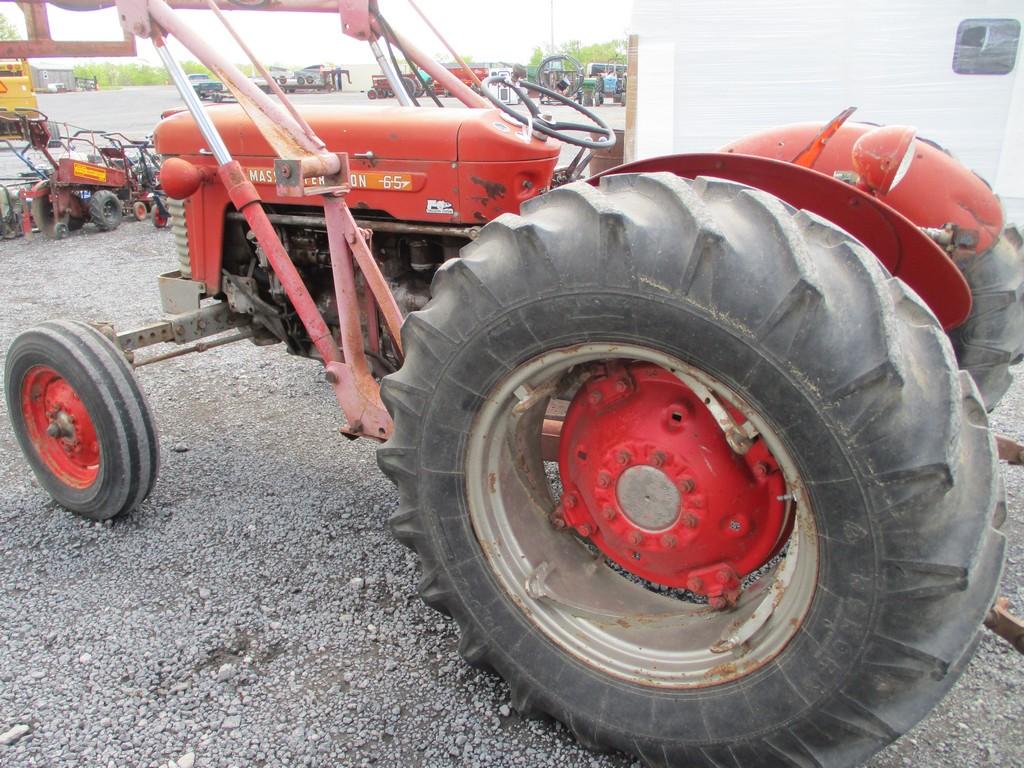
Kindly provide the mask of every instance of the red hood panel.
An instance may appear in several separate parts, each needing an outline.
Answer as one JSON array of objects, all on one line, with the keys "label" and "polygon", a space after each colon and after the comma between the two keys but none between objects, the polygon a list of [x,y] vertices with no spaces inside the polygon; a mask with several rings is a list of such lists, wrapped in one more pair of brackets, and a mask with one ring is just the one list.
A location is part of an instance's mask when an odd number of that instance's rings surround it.
[{"label": "red hood panel", "polygon": [[[502,119],[498,110],[454,108],[411,108],[395,106],[306,106],[299,111],[332,152],[347,152],[351,155],[372,152],[377,159],[431,161],[521,161],[556,158],[560,147],[558,142],[535,139],[527,143],[517,136],[517,130]],[[233,156],[274,157],[273,151],[239,105],[221,105],[206,109]],[[195,156],[205,144],[192,117],[185,111],[164,118],[157,126],[154,135],[157,152],[167,155]]]}]

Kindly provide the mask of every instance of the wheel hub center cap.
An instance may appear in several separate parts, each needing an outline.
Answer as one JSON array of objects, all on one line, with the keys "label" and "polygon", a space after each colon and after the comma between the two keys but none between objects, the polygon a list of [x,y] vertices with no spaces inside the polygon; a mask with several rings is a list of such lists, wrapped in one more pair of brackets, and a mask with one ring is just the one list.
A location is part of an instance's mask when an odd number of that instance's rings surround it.
[{"label": "wheel hub center cap", "polygon": [[625,517],[636,526],[651,531],[658,531],[671,527],[680,515],[680,493],[671,480],[662,470],[644,464],[631,467],[623,472],[618,481],[616,491],[617,499]]},{"label": "wheel hub center cap", "polygon": [[554,524],[574,530],[630,573],[662,585],[680,587],[726,602],[739,593],[741,579],[769,561],[786,540],[792,518],[784,477],[763,440],[751,440],[740,452],[730,437],[747,418],[724,397],[711,409],[711,391],[700,394],[671,372],[649,364],[612,362],[594,368],[567,410],[560,437],[559,471],[564,489]]}]

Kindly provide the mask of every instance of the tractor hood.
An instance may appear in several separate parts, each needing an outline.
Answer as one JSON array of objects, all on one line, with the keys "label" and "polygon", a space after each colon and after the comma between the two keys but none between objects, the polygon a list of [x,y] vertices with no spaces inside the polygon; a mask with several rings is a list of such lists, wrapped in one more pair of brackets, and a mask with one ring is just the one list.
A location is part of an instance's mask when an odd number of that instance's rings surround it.
[{"label": "tractor hood", "polygon": [[[373,158],[390,160],[468,162],[518,162],[556,158],[561,145],[555,141],[543,141],[537,135],[529,142],[522,140],[518,127],[508,123],[497,109],[433,108],[414,108],[395,106],[309,106],[301,108],[301,113],[331,152],[347,152],[352,156],[373,153]],[[231,154],[237,158],[274,157],[273,151],[239,105],[221,105],[207,110]],[[157,151],[165,155],[196,156],[206,145],[191,115],[183,110],[168,116],[158,124],[153,137]]]}]

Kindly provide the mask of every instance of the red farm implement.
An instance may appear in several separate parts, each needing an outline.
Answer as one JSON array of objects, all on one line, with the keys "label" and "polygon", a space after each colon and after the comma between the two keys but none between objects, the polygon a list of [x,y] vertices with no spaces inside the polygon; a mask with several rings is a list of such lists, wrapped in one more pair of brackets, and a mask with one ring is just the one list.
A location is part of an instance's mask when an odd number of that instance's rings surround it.
[{"label": "red farm implement", "polygon": [[[1024,348],[1021,235],[1003,221],[998,200],[964,167],[906,130],[830,123],[749,138],[719,153],[652,158],[583,178],[590,156],[615,144],[615,133],[565,89],[495,75],[475,90],[391,27],[373,0],[286,0],[246,9],[340,13],[343,33],[368,43],[401,105],[411,104],[397,65],[399,55],[460,101],[465,109],[295,107],[239,40],[277,99],[272,99],[180,19],[175,9],[211,9],[230,31],[227,2],[117,0],[125,34],[151,39],[188,108],[163,118],[154,133],[164,191],[174,202],[180,270],[159,277],[165,318],[128,331],[58,320],[23,331],[6,356],[5,390],[14,431],[42,486],[62,505],[93,520],[107,519],[139,507],[155,483],[159,458],[154,421],[132,368],[247,338],[321,361],[350,435],[378,441],[378,465],[399,487],[392,533],[422,556],[422,599],[459,622],[462,655],[506,678],[517,710],[554,716],[590,747],[621,749],[657,766],[854,766],[922,719],[954,684],[986,623],[1020,647],[1020,626],[997,599],[1006,546],[1000,527],[1006,513],[997,458],[1021,462],[1021,445],[994,436],[986,422]],[[204,109],[165,43],[172,36],[229,88],[238,103]],[[34,22],[33,40],[0,43],[0,56],[81,54],[83,44],[48,40],[44,5],[25,3]],[[62,0],[60,6],[88,10],[113,4],[105,0]],[[491,85],[515,90],[521,110],[497,100]],[[580,148],[572,164],[556,169],[564,144]],[[181,347],[146,357],[145,349],[163,342]],[[573,115],[553,118],[541,100]]]},{"label": "red farm implement", "polygon": [[[0,113],[0,121],[23,140],[25,146],[15,151],[38,180],[30,188],[22,191],[21,198],[29,206],[32,222],[47,237],[59,239],[91,222],[101,231],[116,229],[126,212],[140,220],[152,215],[154,223],[160,227],[166,226],[170,217],[159,191],[159,162],[149,142],[132,140],[120,133],[101,133],[84,129],[76,129],[50,120],[38,110],[20,109],[14,112]],[[32,162],[30,153],[42,158],[42,163]]]}]

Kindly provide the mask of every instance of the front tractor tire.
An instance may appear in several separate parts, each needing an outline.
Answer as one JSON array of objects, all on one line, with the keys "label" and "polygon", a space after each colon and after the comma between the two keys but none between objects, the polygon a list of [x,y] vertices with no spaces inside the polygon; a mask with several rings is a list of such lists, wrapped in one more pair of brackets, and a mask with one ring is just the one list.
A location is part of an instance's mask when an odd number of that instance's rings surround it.
[{"label": "front tractor tire", "polygon": [[[509,683],[515,708],[560,719],[587,747],[632,752],[650,765],[695,767],[855,766],[915,725],[950,688],[968,663],[1001,575],[1005,541],[993,525],[1001,513],[1001,487],[983,405],[969,375],[959,373],[948,340],[926,306],[856,241],[812,214],[795,211],[768,194],[729,182],[655,174],[615,176],[556,189],[486,226],[476,241],[436,273],[432,302],[403,325],[406,362],[381,388],[396,428],[377,458],[400,492],[391,531],[422,558],[422,599],[459,622],[461,654],[471,663],[494,669]],[[558,413],[551,401],[563,401],[556,481],[540,432]]]},{"label": "front tractor tire", "polygon": [[99,522],[135,509],[148,495],[156,480],[159,461],[157,435],[150,409],[127,361],[114,344],[93,327],[79,322],[51,321],[30,328],[16,337],[9,349],[5,366],[5,395],[12,426],[25,457],[43,488],[62,506],[83,517]]}]

